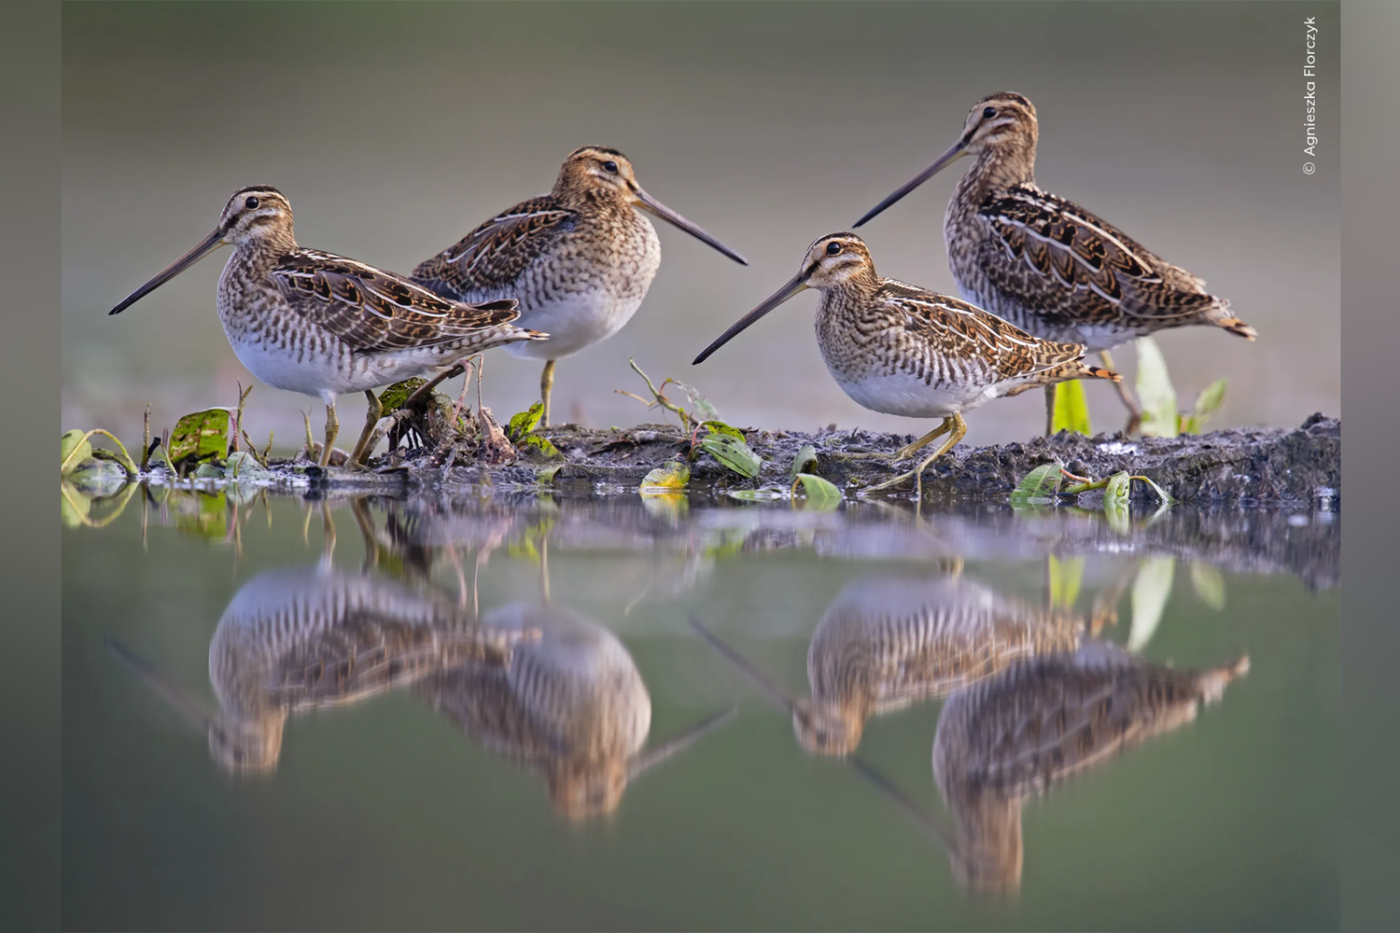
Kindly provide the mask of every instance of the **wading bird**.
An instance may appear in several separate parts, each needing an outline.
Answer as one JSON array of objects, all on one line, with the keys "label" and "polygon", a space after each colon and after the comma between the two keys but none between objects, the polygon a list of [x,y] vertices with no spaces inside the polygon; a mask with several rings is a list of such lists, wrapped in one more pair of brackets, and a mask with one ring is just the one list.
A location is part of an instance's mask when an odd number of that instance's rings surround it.
[{"label": "wading bird", "polygon": [[[1108,349],[1164,329],[1190,325],[1213,325],[1253,341],[1257,332],[1230,313],[1228,301],[1206,292],[1204,280],[1155,256],[1127,235],[1080,206],[1040,189],[1034,175],[1038,130],[1036,110],[1027,98],[1007,91],[986,97],[970,109],[960,138],[935,161],[860,219],[855,226],[860,227],[962,156],[974,156],[973,167],[959,180],[944,216],[944,239],[950,267],[964,298],[1041,338],[1083,344],[1112,369]],[[1142,412],[1124,386],[1118,389],[1131,414],[1128,431],[1138,428]],[[1047,385],[1047,435],[1053,426],[1054,388]]]},{"label": "wading bird", "polygon": [[285,195],[270,186],[250,186],[231,195],[213,232],[108,312],[119,313],[224,244],[235,248],[218,280],[217,312],[234,352],[251,373],[267,385],[320,398],[326,406],[327,422],[320,464],[327,467],[339,425],[335,409],[337,395],[363,391],[369,402],[366,424],[350,460],[353,465],[370,452],[363,449],[381,410],[372,389],[448,367],[478,351],[503,344],[543,340],[547,335],[511,325],[520,316],[515,300],[492,301],[476,305],[447,300],[402,276],[333,254],[299,247],[294,236],[292,209]]},{"label": "wading bird", "polygon": [[960,441],[967,431],[962,413],[999,397],[1009,397],[1032,388],[1085,377],[1119,380],[1117,373],[1084,364],[1085,346],[1040,339],[973,305],[922,288],[879,276],[863,240],[849,232],[821,237],[810,246],[796,276],[707,347],[693,362],[701,363],[726,342],[801,291],[813,287],[823,292],[816,314],[817,342],[829,370],[845,393],[864,408],[911,418],[943,418],[941,426],[893,454],[846,455],[904,460],[947,432],[949,439],[911,471],[869,488],[883,489],[913,478],[921,496],[922,470]]},{"label": "wading bird", "polygon": [[572,152],[564,162],[551,192],[522,202],[488,220],[451,247],[416,267],[412,278],[449,299],[476,303],[511,298],[519,300],[522,325],[549,333],[547,342],[511,345],[514,355],[545,361],[541,383],[542,425],[549,425],[555,362],[616,334],[638,310],[659,267],[662,252],[654,226],[639,210],[671,223],[744,266],[747,261],[693,223],[657,201],[639,185],[629,159],[615,149],[587,146]]}]

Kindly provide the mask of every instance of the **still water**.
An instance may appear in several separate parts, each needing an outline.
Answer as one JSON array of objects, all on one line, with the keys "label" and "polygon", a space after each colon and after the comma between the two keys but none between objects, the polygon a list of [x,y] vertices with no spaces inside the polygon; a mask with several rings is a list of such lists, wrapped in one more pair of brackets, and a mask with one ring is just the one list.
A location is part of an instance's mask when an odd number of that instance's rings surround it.
[{"label": "still water", "polygon": [[64,919],[66,928],[642,929],[1318,929],[1338,926],[1340,889],[1336,846],[1340,516],[1334,513],[1172,510],[1111,528],[1100,513],[991,507],[938,515],[867,502],[820,514],[775,504],[594,494],[413,499],[229,497],[136,489],[119,515],[109,502],[63,531]]}]

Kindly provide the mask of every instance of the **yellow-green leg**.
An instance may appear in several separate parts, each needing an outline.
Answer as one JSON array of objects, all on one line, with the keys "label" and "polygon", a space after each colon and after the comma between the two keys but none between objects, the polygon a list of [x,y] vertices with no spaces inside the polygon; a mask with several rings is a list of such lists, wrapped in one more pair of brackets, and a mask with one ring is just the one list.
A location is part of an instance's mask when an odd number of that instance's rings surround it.
[{"label": "yellow-green leg", "polygon": [[539,427],[548,427],[550,423],[551,398],[554,376],[555,360],[548,360],[544,368],[541,379],[541,388],[542,410]]},{"label": "yellow-green leg", "polygon": [[349,463],[353,467],[361,464],[362,460],[367,459],[371,451],[367,449],[369,439],[382,414],[382,405],[372,390],[366,390],[365,394],[368,401],[368,405],[365,425],[361,435],[351,455]]},{"label": "yellow-green leg", "polygon": [[322,455],[318,464],[323,468],[328,467],[334,441],[338,433],[339,424],[336,412],[334,399],[326,405],[327,416],[325,430],[325,436]]},{"label": "yellow-green leg", "polygon": [[838,459],[846,460],[865,459],[883,459],[895,462],[906,459],[927,445],[950,429],[951,419],[945,418],[943,423],[937,428],[906,446],[892,453],[837,453],[832,456]]},{"label": "yellow-green leg", "polygon": [[922,460],[915,469],[884,482],[868,488],[864,491],[876,491],[892,487],[912,477],[915,481],[917,498],[922,498],[922,473],[927,466],[950,450],[965,436],[967,427],[960,413],[944,419],[941,426],[921,441],[925,443],[943,433],[951,431],[949,438],[936,452]]},{"label": "yellow-green leg", "polygon": [[[1117,382],[1115,386],[1123,402],[1130,412],[1130,418],[1124,432],[1130,435],[1137,432],[1141,426],[1142,414],[1141,409],[1128,388],[1123,382]],[[1107,350],[1099,352],[1104,366],[1111,371],[1117,371]]]}]

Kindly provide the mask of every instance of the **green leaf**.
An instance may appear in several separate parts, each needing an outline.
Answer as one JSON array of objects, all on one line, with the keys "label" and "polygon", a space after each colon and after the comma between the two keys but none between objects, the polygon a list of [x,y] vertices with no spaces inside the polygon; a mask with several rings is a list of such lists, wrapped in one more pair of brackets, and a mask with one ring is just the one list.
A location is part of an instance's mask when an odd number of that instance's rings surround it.
[{"label": "green leaf", "polygon": [[381,416],[387,415],[401,407],[412,393],[428,381],[421,378],[412,378],[394,384],[383,390],[378,397],[382,408]]},{"label": "green leaf", "polygon": [[728,468],[746,478],[752,478],[758,475],[763,461],[749,447],[740,434],[737,438],[728,433],[712,433],[701,440],[701,447]]},{"label": "green leaf", "polygon": [[1054,387],[1054,405],[1052,431],[1056,433],[1063,430],[1087,436],[1093,435],[1083,383],[1079,380],[1058,383]]},{"label": "green leaf", "polygon": [[766,502],[781,498],[783,493],[772,489],[739,489],[735,490],[726,490],[726,495],[737,500],[755,502],[761,501]]},{"label": "green leaf", "polygon": [[79,429],[73,429],[63,434],[61,440],[61,455],[62,475],[69,475],[80,463],[92,456],[92,448],[86,437],[86,432]]},{"label": "green leaf", "polygon": [[552,483],[556,474],[565,464],[556,464],[539,470],[536,475],[537,482],[542,485],[547,485]]},{"label": "green leaf", "polygon": [[1178,434],[1178,418],[1176,394],[1170,380],[1166,364],[1156,343],[1149,337],[1141,337],[1136,342],[1138,363],[1136,388],[1143,415],[1141,429],[1142,436],[1173,437]]},{"label": "green leaf", "polygon": [[543,402],[541,401],[533,404],[528,410],[515,414],[510,418],[505,431],[507,437],[513,444],[519,444],[522,440],[533,432],[541,419],[543,411]]},{"label": "green leaf", "polygon": [[1035,468],[1026,475],[1018,486],[1011,494],[1011,506],[1018,507],[1053,502],[1062,480],[1061,465],[1056,461]]},{"label": "green leaf", "polygon": [[68,483],[61,483],[61,522],[66,527],[78,527],[85,524],[91,507],[91,501],[88,497],[81,494]]},{"label": "green leaf", "polygon": [[793,485],[794,489],[799,482],[802,486],[805,497],[806,507],[821,511],[828,511],[836,509],[842,500],[842,492],[831,482],[821,477],[804,472],[798,473]]},{"label": "green leaf", "polygon": [[815,465],[817,461],[816,448],[809,444],[802,447],[795,456],[790,473],[790,478],[795,482],[800,474],[804,472],[809,464]]},{"label": "green leaf", "polygon": [[640,489],[645,494],[654,490],[659,492],[686,488],[690,477],[690,469],[684,461],[673,460],[651,471],[643,478]]},{"label": "green leaf", "polygon": [[1191,428],[1190,433],[1197,433],[1222,407],[1225,399],[1227,384],[1227,377],[1221,377],[1209,385],[1198,394],[1193,411],[1188,420]]},{"label": "green leaf", "polygon": [[1226,603],[1226,586],[1224,578],[1217,568],[1202,562],[1192,562],[1190,569],[1190,577],[1193,588],[1200,599],[1209,606],[1217,611],[1224,610]]},{"label": "green leaf", "polygon": [[1115,507],[1126,506],[1130,500],[1131,480],[1130,474],[1126,471],[1119,471],[1108,478],[1104,491],[1104,498],[1105,510],[1111,505]]},{"label": "green leaf", "polygon": [[201,493],[185,493],[177,496],[175,512],[175,527],[181,532],[210,539],[222,539],[228,535],[228,499],[224,490],[212,495]]},{"label": "green leaf", "polygon": [[1174,574],[1175,559],[1171,557],[1145,559],[1139,567],[1131,592],[1132,620],[1130,632],[1126,647],[1131,651],[1139,651],[1147,645],[1159,623],[1170,595]]},{"label": "green leaf", "polygon": [[671,381],[688,399],[692,407],[692,414],[700,421],[720,422],[720,415],[713,405],[701,395],[697,389],[684,383],[672,379]]},{"label": "green leaf", "polygon": [[213,408],[189,414],[180,418],[172,432],[168,449],[170,458],[177,463],[188,460],[197,462],[213,459],[225,459],[228,453],[229,411],[221,408]]},{"label": "green leaf", "polygon": [[524,448],[532,448],[538,450],[546,459],[563,459],[563,455],[549,439],[540,435],[531,434],[524,437],[517,442],[517,446]]},{"label": "green leaf", "polygon": [[717,434],[736,438],[741,441],[746,441],[745,435],[739,430],[721,421],[715,420],[701,422],[700,427],[705,429],[713,434]]}]

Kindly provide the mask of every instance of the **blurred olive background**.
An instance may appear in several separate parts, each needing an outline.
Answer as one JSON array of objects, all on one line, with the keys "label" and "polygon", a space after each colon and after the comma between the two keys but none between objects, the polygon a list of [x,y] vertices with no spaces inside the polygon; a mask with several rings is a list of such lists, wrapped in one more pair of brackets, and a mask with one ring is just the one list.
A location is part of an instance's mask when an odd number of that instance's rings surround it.
[{"label": "blurred olive background", "polygon": [[[732,423],[808,429],[828,424],[917,431],[917,423],[859,409],[826,374],[812,332],[813,296],[793,301],[697,369],[689,362],[711,339],[790,276],[812,239],[848,225],[950,144],[975,99],[1005,88],[1029,95],[1041,113],[1040,184],[1103,215],[1162,256],[1206,278],[1262,336],[1254,345],[1202,327],[1160,336],[1184,408],[1216,376],[1230,376],[1230,396],[1215,425],[1295,425],[1315,410],[1340,414],[1338,235],[1338,49],[1335,4],[1044,4],[636,4],[65,4],[63,78],[63,427],[106,427],[132,438],[149,401],[158,427],[197,407],[233,404],[236,378],[251,381],[224,340],[213,305],[221,258],[209,260],[114,319],[106,311],[211,229],[228,194],[246,183],[272,183],[292,199],[300,242],[406,273],[498,210],[550,188],[562,157],[581,144],[613,145],[630,155],[647,190],[749,258],[744,269],[674,229],[662,228],[663,266],[640,312],[617,337],[561,364],[555,396],[558,415],[598,426],[631,424],[654,416],[612,390],[640,388],[626,361],[696,384]],[[881,273],[951,293],[940,223],[961,164],[863,229]],[[987,406],[970,419],[971,444],[1028,438],[1044,423],[1039,393]],[[1303,175],[1303,14],[1320,15],[1318,98],[1322,144],[1314,176]],[[302,436],[299,409],[321,416],[313,400],[260,386],[247,423],[259,440],[275,428],[283,449]],[[537,364],[490,354],[485,402],[503,417],[538,397]],[[1087,390],[1097,429],[1119,428],[1122,409],[1107,386]],[[353,424],[361,401],[347,398],[342,420]],[[1132,378],[1133,351],[1122,349],[1116,362]]]}]

